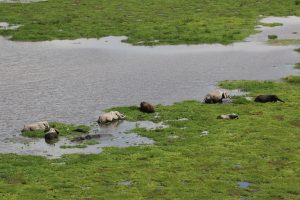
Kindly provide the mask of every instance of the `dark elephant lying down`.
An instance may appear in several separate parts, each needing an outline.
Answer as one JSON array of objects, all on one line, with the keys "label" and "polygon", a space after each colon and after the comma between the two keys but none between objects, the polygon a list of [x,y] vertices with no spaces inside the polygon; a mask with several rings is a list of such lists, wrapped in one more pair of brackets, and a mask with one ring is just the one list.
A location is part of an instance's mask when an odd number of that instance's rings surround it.
[{"label": "dark elephant lying down", "polygon": [[279,101],[284,102],[283,100],[279,99],[277,95],[260,95],[255,98],[255,102],[265,103],[268,102],[275,102]]}]

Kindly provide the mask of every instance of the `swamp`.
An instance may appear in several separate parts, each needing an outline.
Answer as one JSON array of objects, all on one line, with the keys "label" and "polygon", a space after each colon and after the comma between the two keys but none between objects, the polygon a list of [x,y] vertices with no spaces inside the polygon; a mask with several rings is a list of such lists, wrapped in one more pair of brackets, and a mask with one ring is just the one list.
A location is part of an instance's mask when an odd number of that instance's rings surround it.
[{"label": "swamp", "polygon": [[[300,65],[300,2],[296,0],[185,0],[147,0],[87,0],[0,0],[0,199],[8,200],[15,199],[218,199],[300,199]],[[55,141],[47,142],[44,137],[48,130],[21,131],[24,125],[40,121],[49,121],[49,127],[60,133]],[[204,96],[214,90],[226,91],[231,98],[227,103],[203,104]],[[97,124],[98,116],[111,111],[118,111],[127,117],[109,123]],[[276,95],[285,102],[259,103],[253,100],[259,95]],[[155,105],[155,113],[142,113],[138,105],[143,101],[149,101]],[[239,116],[234,119],[218,119],[220,115]]]}]

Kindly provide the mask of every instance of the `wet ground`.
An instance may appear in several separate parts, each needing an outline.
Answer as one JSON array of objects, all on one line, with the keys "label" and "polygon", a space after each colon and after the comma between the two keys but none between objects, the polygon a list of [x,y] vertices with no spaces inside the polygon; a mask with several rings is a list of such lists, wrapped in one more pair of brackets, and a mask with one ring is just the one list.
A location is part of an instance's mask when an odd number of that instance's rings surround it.
[{"label": "wet ground", "polygon": [[[127,37],[108,37],[100,39],[85,39],[43,42],[13,42],[1,37],[0,42],[0,146],[1,152],[16,152],[14,143],[7,142],[7,138],[17,135],[24,124],[39,121],[60,121],[70,123],[90,123],[97,120],[102,110],[109,107],[124,105],[137,105],[144,100],[158,104],[167,104],[188,99],[202,100],[206,93],[214,89],[217,81],[242,79],[253,80],[273,80],[292,74],[300,74],[291,67],[300,61],[300,54],[292,51],[300,45],[278,46],[270,46],[265,43],[269,34],[276,35],[281,39],[290,38],[300,39],[300,18],[296,17],[286,18],[265,18],[263,22],[282,22],[284,26],[259,28],[264,32],[248,37],[246,41],[225,46],[217,44],[213,45],[185,45],[148,47],[134,46],[120,42]],[[36,148],[28,149],[33,154],[41,154],[38,143]],[[69,149],[59,151],[74,151]]]},{"label": "wet ground", "polygon": [[[115,121],[115,122],[102,126],[95,125],[94,129],[90,131],[89,135],[94,136],[100,136],[93,139],[89,140],[75,142],[71,142],[71,139],[67,139],[66,137],[59,137],[59,140],[55,143],[51,144],[47,144],[44,139],[30,138],[26,138],[19,135],[9,138],[5,139],[3,142],[7,144],[6,148],[1,149],[2,154],[3,153],[32,154],[37,155],[46,156],[49,158],[60,158],[63,154],[78,153],[82,153],[86,154],[91,153],[100,153],[104,147],[124,147],[142,145],[149,145],[153,144],[153,140],[148,138],[139,136],[134,133],[127,133],[131,130],[137,127],[149,129],[166,128],[166,126],[162,124],[156,124],[152,122],[148,121],[133,122],[123,121]],[[67,146],[69,147],[82,144],[88,141],[93,141],[99,143],[97,144],[89,145],[85,148],[62,148],[62,146]]]}]

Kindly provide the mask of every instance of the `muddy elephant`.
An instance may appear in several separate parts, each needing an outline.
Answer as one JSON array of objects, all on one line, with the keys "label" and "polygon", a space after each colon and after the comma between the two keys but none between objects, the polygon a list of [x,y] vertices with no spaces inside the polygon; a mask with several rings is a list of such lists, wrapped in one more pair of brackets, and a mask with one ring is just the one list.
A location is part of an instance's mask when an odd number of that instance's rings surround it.
[{"label": "muddy elephant", "polygon": [[24,129],[23,127],[22,132],[27,131],[45,130],[48,130],[50,127],[48,122],[46,121],[42,121],[44,122],[38,122],[27,125],[24,125]]},{"label": "muddy elephant", "polygon": [[147,113],[154,113],[155,112],[155,108],[154,107],[151,103],[147,102],[141,102],[140,105],[140,111]]},{"label": "muddy elephant", "polygon": [[206,103],[211,104],[218,103],[222,103],[223,98],[224,99],[227,99],[231,97],[225,92],[223,91],[214,91],[209,93],[205,96],[204,101]]},{"label": "muddy elephant", "polygon": [[125,119],[126,116],[117,111],[110,111],[112,112],[105,113],[101,115],[100,116],[98,120],[99,123],[107,123],[117,120],[121,120]]},{"label": "muddy elephant", "polygon": [[47,140],[57,139],[58,138],[59,132],[58,130],[54,128],[50,128],[50,130],[46,133],[44,137],[45,137],[46,141]]}]

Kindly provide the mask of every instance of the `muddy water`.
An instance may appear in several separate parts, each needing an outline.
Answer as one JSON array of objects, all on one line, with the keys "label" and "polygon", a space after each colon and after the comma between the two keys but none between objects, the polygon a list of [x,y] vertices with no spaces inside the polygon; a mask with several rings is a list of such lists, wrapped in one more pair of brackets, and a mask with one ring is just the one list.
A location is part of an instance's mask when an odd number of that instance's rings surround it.
[{"label": "muddy water", "polygon": [[300,55],[292,50],[298,46],[269,46],[264,42],[269,34],[276,34],[280,38],[291,37],[300,39],[300,18],[294,17],[287,18],[266,18],[267,22],[283,22],[284,26],[271,28],[267,27],[260,28],[263,32],[250,37],[243,42],[225,46],[221,45],[187,45],[148,47],[134,46],[120,42],[126,37],[108,37],[100,39],[85,39],[43,42],[13,42],[0,37],[0,149],[12,149],[11,143],[4,143],[3,140],[18,133],[24,124],[43,120],[73,123],[89,123],[97,120],[101,110],[112,106],[129,105],[138,105],[143,99],[155,103],[168,104],[178,101],[189,99],[195,99],[202,100],[204,95],[215,87],[216,82],[224,80],[246,79],[250,80],[277,79],[290,74],[300,74],[291,67],[300,61]]},{"label": "muddy water", "polygon": [[139,136],[134,133],[127,133],[136,127],[147,128],[145,129],[167,128],[164,126],[148,121],[141,121],[136,123],[132,122],[122,121],[116,121],[106,126],[99,127],[98,125],[88,134],[92,136],[97,134],[97,138],[91,139],[99,144],[89,145],[85,148],[62,148],[62,146],[72,146],[82,144],[90,140],[83,141],[77,142],[71,142],[69,139],[62,137],[59,138],[58,142],[51,144],[47,144],[44,139],[26,138],[21,136],[17,136],[10,138],[6,138],[3,142],[7,144],[6,148],[1,149],[1,153],[35,154],[36,155],[46,156],[49,158],[60,158],[63,154],[78,153],[82,153],[86,154],[93,153],[101,153],[104,147],[125,147],[141,145],[148,145],[153,144],[153,140],[148,138]]}]

